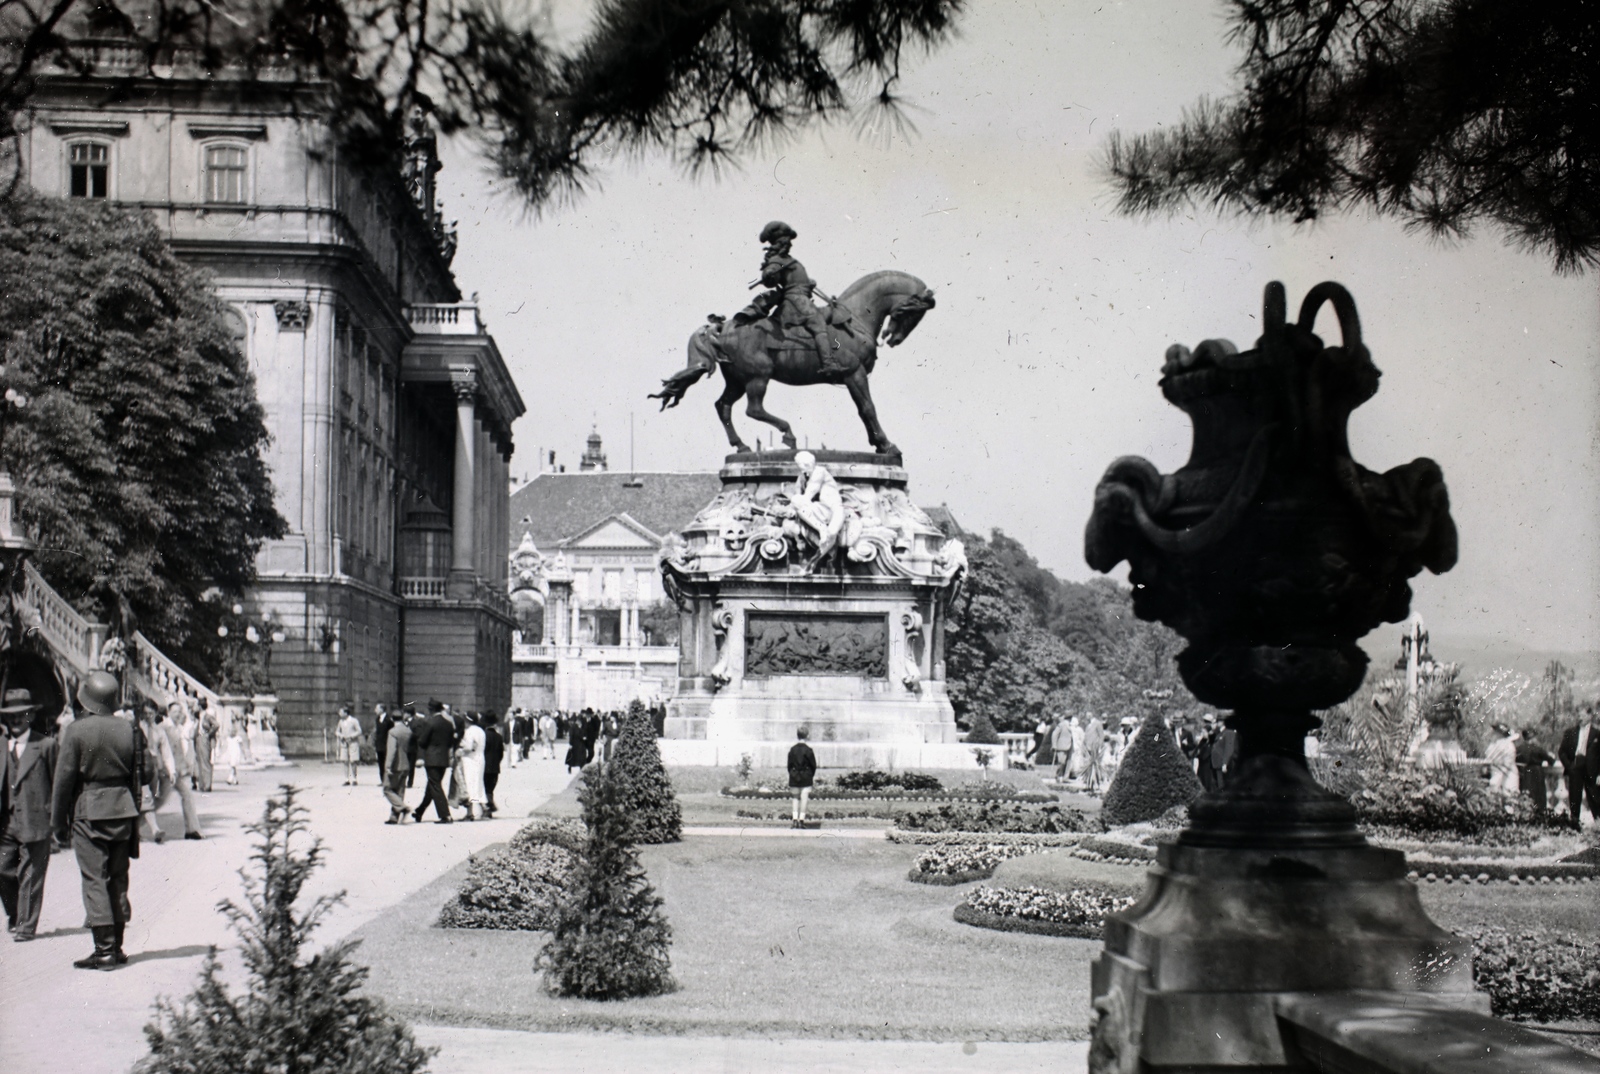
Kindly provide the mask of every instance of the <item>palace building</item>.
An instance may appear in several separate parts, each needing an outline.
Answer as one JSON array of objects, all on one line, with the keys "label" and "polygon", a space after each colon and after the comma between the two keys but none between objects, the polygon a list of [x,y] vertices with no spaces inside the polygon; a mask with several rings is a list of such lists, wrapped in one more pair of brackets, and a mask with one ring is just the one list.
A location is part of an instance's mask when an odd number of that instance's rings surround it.
[{"label": "palace building", "polygon": [[252,368],[272,439],[267,458],[288,534],[262,548],[251,609],[280,625],[270,667],[286,749],[316,750],[340,703],[369,714],[374,703],[439,698],[470,708],[503,710],[510,702],[512,613],[507,597],[508,498],[511,427],[525,406],[474,301],[464,300],[449,267],[456,242],[435,201],[436,143],[424,124],[415,125],[404,159],[380,166],[360,165],[345,152],[318,110],[318,88],[280,72],[254,79],[207,73],[176,56],[171,67],[156,71],[136,48],[95,43],[93,79],[60,72],[41,78],[19,146],[23,179],[46,196],[110,199],[144,211],[158,223],[181,259],[210,271]]}]

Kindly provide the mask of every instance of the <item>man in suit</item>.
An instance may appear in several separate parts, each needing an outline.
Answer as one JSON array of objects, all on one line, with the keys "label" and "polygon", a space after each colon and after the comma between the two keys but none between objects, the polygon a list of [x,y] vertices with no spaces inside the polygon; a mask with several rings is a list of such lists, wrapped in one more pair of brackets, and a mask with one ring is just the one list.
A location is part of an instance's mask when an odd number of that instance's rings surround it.
[{"label": "man in suit", "polygon": [[202,700],[195,735],[195,772],[196,790],[202,793],[212,793],[214,776],[213,753],[221,725],[215,711],[211,707],[208,700]]},{"label": "man in suit", "polygon": [[405,794],[408,778],[415,762],[410,719],[416,713],[407,711],[404,718],[391,721],[391,725],[385,736],[385,753],[382,761],[380,782],[391,807],[391,814],[386,824],[401,824],[406,813]]},{"label": "man in suit", "polygon": [[375,760],[379,770],[379,785],[381,791],[387,787],[386,780],[387,738],[395,723],[394,717],[389,713],[385,704],[379,703],[374,706],[373,744],[376,756]]},{"label": "man in suit", "polygon": [[104,670],[91,672],[78,688],[77,698],[85,713],[62,731],[53,790],[52,824],[59,842],[72,845],[80,869],[86,918],[94,938],[94,952],[72,964],[81,969],[113,969],[128,962],[123,949],[124,930],[131,913],[129,894],[129,859],[137,854],[138,797],[144,760],[135,723],[112,716],[120,689],[115,677]]},{"label": "man in suit", "polygon": [[29,689],[7,689],[0,710],[10,736],[0,766],[0,899],[6,912],[8,929],[16,942],[27,942],[35,938],[50,855],[52,789],[57,755],[56,739],[41,733],[36,726],[39,709]]},{"label": "man in suit", "polygon": [[455,723],[444,711],[444,706],[437,701],[430,701],[428,718],[415,737],[415,749],[426,771],[427,783],[422,801],[412,814],[413,820],[420,823],[429,803],[434,803],[438,824],[452,823],[453,819],[444,787],[445,774],[451,765],[456,739]]},{"label": "man in suit", "polygon": [[502,761],[507,751],[499,728],[492,717],[492,713],[484,713],[482,717],[485,736],[484,755],[484,785],[486,801],[484,812],[486,817],[492,817],[498,809],[493,795],[501,772]]},{"label": "man in suit", "polygon": [[[198,840],[202,838],[195,804],[191,787],[192,771],[188,753],[185,748],[183,719],[183,707],[179,701],[173,701],[168,705],[164,716],[157,715],[157,730],[166,737],[169,746],[172,769],[167,773],[171,782],[157,799],[155,807],[158,811],[173,788],[178,792],[185,826],[185,839]],[[163,750],[161,757],[163,763],[167,762],[169,754]]]},{"label": "man in suit", "polygon": [[1580,722],[1564,731],[1557,752],[1564,769],[1569,798],[1569,806],[1574,827],[1581,827],[1581,814],[1583,799],[1587,794],[1591,821],[1600,823],[1600,726],[1596,726],[1593,705],[1585,706],[1580,716]]}]

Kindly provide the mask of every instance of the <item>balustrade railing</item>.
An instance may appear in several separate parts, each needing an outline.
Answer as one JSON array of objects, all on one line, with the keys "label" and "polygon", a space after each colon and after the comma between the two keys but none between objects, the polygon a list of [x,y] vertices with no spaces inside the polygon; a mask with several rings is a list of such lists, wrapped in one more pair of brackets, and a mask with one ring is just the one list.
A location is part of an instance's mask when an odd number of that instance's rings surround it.
[{"label": "balustrade railing", "polygon": [[29,562],[25,564],[22,599],[39,611],[41,631],[50,646],[80,677],[99,664],[100,653],[110,630],[106,625],[90,621],[54,590]]},{"label": "balustrade railing", "polygon": [[163,653],[140,632],[135,632],[133,650],[130,658],[137,672],[156,690],[169,699],[183,699],[193,707],[205,700],[215,707],[220,707],[219,695],[175,663]]},{"label": "balustrade railing", "polygon": [[405,600],[443,600],[446,595],[446,579],[431,577],[401,577],[400,582],[400,594]]}]

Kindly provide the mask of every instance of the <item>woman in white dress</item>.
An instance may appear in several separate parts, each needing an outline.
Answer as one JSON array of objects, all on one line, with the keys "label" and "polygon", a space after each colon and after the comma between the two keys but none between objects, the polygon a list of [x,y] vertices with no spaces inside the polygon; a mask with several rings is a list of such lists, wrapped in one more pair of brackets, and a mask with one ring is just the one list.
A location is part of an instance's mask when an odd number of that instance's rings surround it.
[{"label": "woman in white dress", "polygon": [[345,786],[355,786],[357,782],[357,774],[360,757],[360,741],[362,734],[361,724],[353,714],[349,706],[342,706],[339,711],[340,718],[335,731],[338,758],[345,766]]},{"label": "woman in white dress", "polygon": [[467,722],[458,751],[460,764],[465,785],[467,815],[462,819],[470,821],[482,816],[486,802],[486,793],[484,784],[486,735],[480,723],[481,714],[472,713],[467,716]]},{"label": "woman in white dress", "polygon": [[224,706],[220,710],[221,726],[216,748],[218,753],[217,767],[227,768],[228,775],[225,782],[229,785],[238,785],[238,769],[241,759],[240,737],[243,733],[242,722],[232,707]]}]

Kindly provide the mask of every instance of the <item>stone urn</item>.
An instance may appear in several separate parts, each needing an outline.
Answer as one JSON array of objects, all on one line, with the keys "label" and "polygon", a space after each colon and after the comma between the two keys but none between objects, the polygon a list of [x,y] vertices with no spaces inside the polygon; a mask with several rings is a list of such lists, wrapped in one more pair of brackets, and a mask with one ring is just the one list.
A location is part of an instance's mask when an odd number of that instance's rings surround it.
[{"label": "stone urn", "polygon": [[[1320,723],[1312,712],[1346,700],[1363,680],[1367,661],[1356,640],[1380,623],[1402,621],[1409,611],[1411,576],[1453,567],[1458,548],[1441,471],[1425,458],[1377,475],[1352,460],[1345,431],[1350,412],[1375,393],[1380,376],[1363,342],[1355,302],[1339,283],[1321,283],[1306,296],[1296,322],[1288,322],[1284,287],[1266,287],[1262,336],[1250,351],[1219,340],[1169,348],[1160,385],[1165,397],[1192,417],[1195,442],[1187,465],[1167,476],[1143,458],[1119,458],[1100,481],[1086,535],[1086,559],[1098,571],[1128,560],[1137,616],[1165,623],[1187,639],[1178,670],[1198,699],[1231,711],[1226,722],[1239,733],[1239,758],[1227,784],[1192,803],[1188,828],[1161,849],[1140,903],[1107,921],[1105,947],[1093,968],[1094,1025],[1089,1068],[1097,1074],[1294,1068],[1294,1047],[1280,1034],[1277,1014],[1285,997],[1301,993],[1394,996],[1397,1003],[1488,1013],[1487,997],[1473,991],[1469,944],[1428,920],[1400,852],[1367,845],[1348,801],[1316,785],[1305,765],[1303,736]],[[1341,343],[1329,347],[1312,332],[1318,311],[1330,301],[1338,317]]]},{"label": "stone urn", "polygon": [[[1169,625],[1190,643],[1178,659],[1180,673],[1196,698],[1232,712],[1226,722],[1239,733],[1240,752],[1230,793],[1206,798],[1192,813],[1199,827],[1251,826],[1241,838],[1260,839],[1259,821],[1282,833],[1307,823],[1353,835],[1353,813],[1340,801],[1319,791],[1305,772],[1304,734],[1319,723],[1311,710],[1332,707],[1355,693],[1368,663],[1356,640],[1381,623],[1402,621],[1409,613],[1409,579],[1425,568],[1441,574],[1455,564],[1458,544],[1440,468],[1425,457],[1378,475],[1351,459],[1346,430],[1349,414],[1377,391],[1380,374],[1363,342],[1356,305],[1345,287],[1328,281],[1310,290],[1294,323],[1287,320],[1284,286],[1274,281],[1265,290],[1263,333],[1253,349],[1241,352],[1225,339],[1168,348],[1160,386],[1165,397],[1194,420],[1190,461],[1174,474],[1162,475],[1144,458],[1115,460],[1100,483],[1086,534],[1086,561],[1102,572],[1127,559],[1137,616]],[[1311,330],[1323,304],[1331,302],[1339,320],[1340,346],[1328,346]],[[1298,808],[1282,811],[1284,797],[1300,800]],[[1251,786],[1271,801],[1252,803]]]}]

